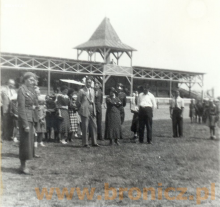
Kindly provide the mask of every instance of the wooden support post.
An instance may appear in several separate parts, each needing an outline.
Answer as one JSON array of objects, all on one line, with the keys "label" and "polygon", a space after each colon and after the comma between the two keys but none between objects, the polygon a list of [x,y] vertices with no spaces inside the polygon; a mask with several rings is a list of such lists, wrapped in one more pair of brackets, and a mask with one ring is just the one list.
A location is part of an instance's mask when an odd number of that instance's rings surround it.
[{"label": "wooden support post", "polygon": [[113,56],[117,59],[117,56],[113,53],[115,52],[112,52]]},{"label": "wooden support post", "polygon": [[103,87],[102,85],[103,93],[103,97],[105,97],[105,75],[103,75]]},{"label": "wooden support post", "polygon": [[172,80],[170,80],[170,99],[172,96]]},{"label": "wooden support post", "polygon": [[130,91],[130,95],[132,98],[133,90],[133,76],[131,76],[131,79],[130,88],[131,86]]},{"label": "wooden support post", "polygon": [[78,61],[81,54],[82,54],[83,50],[78,50],[77,48],[77,59]]},{"label": "wooden support post", "polygon": [[133,57],[133,52],[131,50],[131,59],[130,57],[131,61],[131,67],[132,65],[132,57],[133,59],[132,55]]},{"label": "wooden support post", "polygon": [[189,98],[191,98],[191,84],[189,84]]},{"label": "wooden support post", "polygon": [[104,63],[106,64],[107,63],[106,60],[106,48],[104,48]]},{"label": "wooden support post", "polygon": [[103,59],[104,61],[104,56],[103,52],[99,47],[99,51],[98,51]]},{"label": "wooden support post", "polygon": [[202,87],[201,96],[202,102],[204,98],[204,90],[203,85],[204,87],[204,81],[203,83],[204,79],[203,80],[204,76],[203,74],[202,77],[202,85],[201,83]]},{"label": "wooden support post", "polygon": [[110,62],[110,50],[112,49],[108,48],[110,49],[106,49],[105,54],[106,52],[106,64],[109,64]]},{"label": "wooden support post", "polygon": [[192,82],[191,77],[190,75],[189,77],[189,86],[188,84],[189,90],[189,98],[191,98],[191,89],[192,85],[191,80]]},{"label": "wooden support post", "polygon": [[50,60],[48,60],[48,67],[49,65],[48,70],[48,95],[50,95],[50,91],[51,77],[51,73],[50,69],[51,71],[50,66]]},{"label": "wooden support post", "polygon": [[90,55],[88,50],[87,49],[88,57],[88,61],[90,61]]}]

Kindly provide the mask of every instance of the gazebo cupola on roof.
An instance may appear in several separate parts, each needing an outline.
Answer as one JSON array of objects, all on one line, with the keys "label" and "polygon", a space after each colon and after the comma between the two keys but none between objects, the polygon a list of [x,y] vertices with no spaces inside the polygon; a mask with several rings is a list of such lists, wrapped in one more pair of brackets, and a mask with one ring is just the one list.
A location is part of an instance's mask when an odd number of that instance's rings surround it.
[{"label": "gazebo cupola on roof", "polygon": [[78,60],[83,51],[85,51],[88,53],[88,57],[89,61],[92,61],[92,56],[98,53],[100,54],[104,61],[104,63],[109,63],[110,61],[110,54],[111,54],[115,57],[117,61],[117,65],[119,64],[119,60],[124,53],[126,53],[130,59],[131,61],[131,66],[132,64],[132,52],[137,50],[123,43],[122,42],[118,36],[114,29],[110,23],[110,21],[108,18],[104,18],[103,20],[91,37],[88,41],[74,48],[77,49],[77,58]]}]

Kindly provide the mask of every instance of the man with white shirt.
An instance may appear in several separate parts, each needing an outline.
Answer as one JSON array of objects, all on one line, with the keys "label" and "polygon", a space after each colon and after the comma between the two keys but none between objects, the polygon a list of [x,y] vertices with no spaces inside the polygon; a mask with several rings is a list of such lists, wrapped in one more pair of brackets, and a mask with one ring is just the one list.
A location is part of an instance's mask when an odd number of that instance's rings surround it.
[{"label": "man with white shirt", "polygon": [[175,93],[174,97],[171,101],[170,106],[170,115],[172,120],[173,130],[173,136],[174,138],[178,137],[182,137],[183,135],[183,117],[184,105],[184,101],[180,96],[180,94],[178,90],[176,90]]},{"label": "man with white shirt", "polygon": [[12,140],[13,130],[13,120],[11,114],[10,116],[9,108],[10,102],[13,96],[17,94],[17,93],[14,88],[15,88],[15,82],[13,79],[9,79],[8,82],[9,83],[5,86],[2,86],[1,88],[1,92],[2,116],[2,138],[5,140]]},{"label": "man with white shirt", "polygon": [[152,123],[153,113],[153,109],[156,108],[156,100],[153,94],[149,92],[149,86],[147,83],[143,88],[143,93],[140,93],[138,98],[139,116],[139,142],[142,143],[143,143],[144,138],[144,134],[145,126],[146,124],[147,132],[147,142],[148,144],[152,144]]}]

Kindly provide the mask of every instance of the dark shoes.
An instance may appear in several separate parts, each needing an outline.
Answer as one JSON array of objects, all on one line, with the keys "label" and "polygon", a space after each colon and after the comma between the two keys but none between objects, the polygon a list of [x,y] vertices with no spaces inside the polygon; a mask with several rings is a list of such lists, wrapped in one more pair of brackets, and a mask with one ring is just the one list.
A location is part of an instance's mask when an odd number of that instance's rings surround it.
[{"label": "dark shoes", "polygon": [[96,140],[103,141],[105,140],[103,138],[99,138]]},{"label": "dark shoes", "polygon": [[179,136],[174,136],[173,134],[173,138],[183,138],[183,135]]},{"label": "dark shoes", "polygon": [[148,144],[153,144],[153,142],[151,141],[149,142],[146,143]]},{"label": "dark shoes", "polygon": [[95,144],[91,146],[95,147],[99,147],[101,146],[97,144]]},{"label": "dark shoes", "polygon": [[97,140],[104,141],[104,138],[102,136],[98,135],[97,138]]},{"label": "dark shoes", "polygon": [[[93,144],[92,147],[101,147],[101,146],[97,144]],[[86,148],[90,148],[90,145],[85,145],[82,147]]]},{"label": "dark shoes", "polygon": [[[117,139],[116,141],[115,139],[114,143],[119,146],[120,144]],[[111,139],[109,145],[112,146],[113,145],[113,141]]]}]

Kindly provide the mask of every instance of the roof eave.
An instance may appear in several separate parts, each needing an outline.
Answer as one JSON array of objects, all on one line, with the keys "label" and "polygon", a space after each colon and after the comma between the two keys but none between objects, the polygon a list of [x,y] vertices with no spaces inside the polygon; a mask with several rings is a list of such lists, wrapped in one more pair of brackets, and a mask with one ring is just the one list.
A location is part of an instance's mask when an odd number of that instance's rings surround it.
[{"label": "roof eave", "polygon": [[119,51],[138,51],[136,49],[132,48],[128,49],[124,48],[120,48],[108,46],[107,45],[99,46],[88,47],[79,45],[73,48],[74,49],[80,49],[85,50],[89,49],[102,48],[108,48],[113,49]]},{"label": "roof eave", "polygon": [[197,72],[187,71],[181,70],[169,69],[155,68],[149,67],[137,66],[133,66],[133,68],[137,67],[136,68],[144,69],[148,70],[146,69],[151,70],[160,70],[168,72],[177,72],[188,73],[195,74],[199,74],[203,75],[207,73],[201,72]]}]

